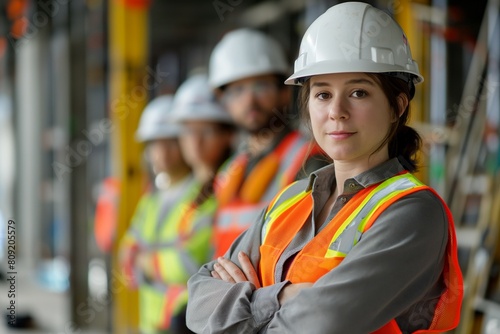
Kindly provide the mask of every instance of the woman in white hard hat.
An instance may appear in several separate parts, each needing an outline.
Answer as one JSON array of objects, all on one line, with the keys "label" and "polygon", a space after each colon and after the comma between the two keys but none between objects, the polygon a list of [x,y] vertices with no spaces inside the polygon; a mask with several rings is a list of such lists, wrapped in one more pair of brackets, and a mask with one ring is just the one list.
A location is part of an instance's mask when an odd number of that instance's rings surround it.
[{"label": "woman in white hard hat", "polygon": [[256,224],[237,240],[226,257],[206,264],[188,282],[190,303],[187,312],[188,325],[194,332],[255,333],[433,333],[449,331],[458,325],[463,285],[457,258],[455,234],[451,215],[446,205],[434,190],[424,185],[412,175],[417,163],[415,158],[421,141],[417,133],[406,124],[415,85],[423,80],[414,61],[404,33],[396,22],[384,12],[364,3],[350,2],[333,6],[312,23],[304,35],[294,73],[285,83],[302,85],[302,101],[316,141],[333,161],[331,165],[314,172],[308,179],[296,182],[276,196]]},{"label": "woman in white hard hat", "polygon": [[153,184],[150,188],[141,198],[135,212],[129,229],[120,244],[120,262],[125,273],[129,279],[130,287],[139,289],[139,324],[141,333],[161,333],[166,329],[170,318],[166,311],[172,303],[172,298],[168,300],[169,287],[157,278],[154,254],[159,250],[164,249],[168,241],[168,236],[164,235],[165,225],[171,215],[171,209],[179,204],[186,191],[194,182],[190,168],[182,155],[178,137],[182,128],[171,120],[171,114],[173,95],[163,95],[152,100],[146,107],[142,114],[136,136],[138,141],[145,143],[145,157],[154,180]]},{"label": "woman in white hard hat", "polygon": [[167,286],[167,306],[164,311],[167,333],[190,333],[185,324],[185,309],[187,301],[187,292],[186,283],[189,277],[197,272],[201,265],[213,258],[213,250],[211,244],[214,217],[216,209],[216,201],[213,195],[213,179],[218,169],[231,154],[235,129],[229,116],[216,101],[212,91],[208,85],[207,75],[197,74],[187,79],[179,88],[175,95],[172,107],[172,120],[181,127],[180,142],[181,150],[186,162],[191,166],[194,180],[185,190],[163,223],[163,227],[159,232],[159,236],[167,245],[151,254],[154,263],[156,279]]}]

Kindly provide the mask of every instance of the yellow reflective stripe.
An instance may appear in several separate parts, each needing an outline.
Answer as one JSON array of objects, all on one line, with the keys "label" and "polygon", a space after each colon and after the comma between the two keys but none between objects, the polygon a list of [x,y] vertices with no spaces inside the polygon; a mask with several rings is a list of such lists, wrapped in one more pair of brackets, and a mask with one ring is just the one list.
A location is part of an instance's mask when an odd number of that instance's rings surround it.
[{"label": "yellow reflective stripe", "polygon": [[[400,180],[403,175],[406,182],[407,180],[406,184],[398,184],[399,187],[396,189],[390,189],[390,185],[386,188],[389,190],[388,194],[379,200],[370,210],[367,214],[361,217],[361,222],[358,227],[358,231],[362,233],[367,222],[372,215],[374,211],[378,209],[383,203],[397,195],[409,189],[413,188],[417,186],[423,186],[423,184],[411,174],[405,174],[400,176],[398,180],[394,180],[393,184]],[[356,240],[354,244],[358,243]],[[378,194],[374,194],[375,197]]]},{"label": "yellow reflective stripe", "polygon": [[155,241],[156,235],[155,230],[158,217],[157,215],[159,210],[159,198],[156,192],[152,194],[145,195],[141,200],[132,219],[132,227],[137,231],[135,235],[139,241],[140,240],[141,244],[146,245],[151,243]]},{"label": "yellow reflective stripe", "polygon": [[[403,192],[404,192],[410,189],[411,188],[406,188],[408,189],[404,189],[392,192],[392,193],[385,197],[384,198],[384,199],[371,209],[367,216],[364,217],[358,227],[358,232],[363,233],[366,225],[373,214],[382,204],[388,200],[389,200]],[[359,240],[354,240],[354,245],[356,245]],[[423,185],[418,185],[414,187],[426,187]]]},{"label": "yellow reflective stripe", "polygon": [[[268,233],[271,227],[275,221],[277,217],[278,217],[286,210],[311,193],[310,189],[309,191],[304,191],[296,195],[291,197],[278,206],[273,208],[266,213],[265,217],[266,217],[264,225],[262,229],[262,233],[261,242],[263,244]],[[291,185],[285,189],[286,191]]]},{"label": "yellow reflective stripe", "polygon": [[267,219],[269,214],[274,210],[276,209],[276,204],[281,198],[286,191],[297,183],[297,181],[295,182],[293,182],[285,187],[278,195],[276,195],[274,199],[269,203],[268,208],[268,209],[265,215],[265,219]]},{"label": "yellow reflective stripe", "polygon": [[[189,225],[191,227],[184,236],[187,240],[181,240],[182,236],[176,233],[175,238],[165,242],[162,248],[158,250],[157,254],[159,261],[159,273],[163,282],[170,284],[184,284],[190,276],[197,272],[202,263],[209,261],[212,257],[212,253],[210,241],[212,236],[212,223],[216,208],[216,201],[212,196],[199,206],[190,217],[192,221]],[[177,232],[180,219],[178,215],[170,215],[169,220],[165,223],[173,226]]]},{"label": "yellow reflective stripe", "polygon": [[[387,180],[379,185],[368,194],[362,202],[351,214],[337,230],[331,240],[330,246],[334,243],[346,228],[354,219],[354,218],[358,216],[359,212],[363,209],[373,196],[376,193],[382,189],[386,186],[385,182],[393,179]],[[337,250],[333,250],[329,248],[326,253],[326,257],[343,257],[347,254]]]},{"label": "yellow reflective stripe", "polygon": [[286,200],[280,205],[276,208],[269,211],[266,215],[269,219],[274,220],[286,210],[293,205],[309,194],[310,194],[311,191],[304,191]]},{"label": "yellow reflective stripe", "polygon": [[198,181],[194,181],[190,183],[190,184],[182,194],[179,200],[174,203],[168,211],[167,214],[159,224],[160,229],[156,232],[157,236],[161,243],[170,242],[168,241],[177,240],[179,233],[179,227],[180,219],[186,211],[190,208],[192,201],[198,193],[201,186]]},{"label": "yellow reflective stripe", "polygon": [[140,314],[139,318],[141,331],[148,333],[154,332],[163,321],[163,308],[165,297],[166,288],[162,289],[158,289],[157,286],[142,284],[139,288],[139,303],[140,305],[139,310]]},{"label": "yellow reflective stripe", "polygon": [[349,217],[339,228],[334,235],[330,243],[330,246],[325,255],[327,257],[345,257],[346,253],[339,250],[330,249],[332,246],[339,237],[346,229],[348,225],[358,222],[359,225],[357,229],[358,233],[353,240],[347,242],[350,242],[352,246],[356,245],[359,239],[356,236],[360,236],[363,232],[366,224],[372,215],[383,203],[404,191],[419,186],[423,186],[423,184],[411,174],[407,173],[405,174],[395,176],[383,182],[370,192],[363,201]]}]

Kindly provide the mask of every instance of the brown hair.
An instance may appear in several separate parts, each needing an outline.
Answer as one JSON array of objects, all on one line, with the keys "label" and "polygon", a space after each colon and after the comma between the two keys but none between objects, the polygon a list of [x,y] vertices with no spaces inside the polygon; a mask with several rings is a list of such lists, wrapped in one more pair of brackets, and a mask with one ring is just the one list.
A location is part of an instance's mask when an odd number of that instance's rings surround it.
[{"label": "brown hair", "polygon": [[[389,157],[392,158],[396,157],[401,158],[402,162],[409,171],[413,172],[417,170],[417,154],[421,146],[422,141],[420,136],[414,129],[407,125],[410,113],[410,103],[399,117],[399,109],[398,98],[400,94],[405,94],[409,102],[412,97],[410,85],[402,79],[380,73],[365,73],[378,83],[387,98],[392,111],[397,121],[392,124],[386,137],[376,151],[380,150],[388,142]],[[308,108],[309,97],[310,93],[310,80],[306,80],[300,90],[298,96],[301,115],[308,129],[312,132]]]}]

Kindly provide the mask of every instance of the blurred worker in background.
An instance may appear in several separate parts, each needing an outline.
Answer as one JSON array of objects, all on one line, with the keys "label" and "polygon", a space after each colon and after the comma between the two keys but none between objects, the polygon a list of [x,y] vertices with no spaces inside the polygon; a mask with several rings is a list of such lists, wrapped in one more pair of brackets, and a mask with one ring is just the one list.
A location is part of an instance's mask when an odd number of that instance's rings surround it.
[{"label": "blurred worker in background", "polygon": [[214,233],[215,257],[222,256],[234,240],[239,235],[255,221],[258,215],[278,191],[293,181],[326,164],[325,159],[319,155],[319,149],[297,131],[293,129],[296,116],[288,111],[291,94],[290,89],[283,84],[288,68],[283,51],[278,43],[261,32],[248,29],[240,29],[228,33],[215,47],[211,55],[209,67],[209,80],[219,99],[236,124],[244,131],[243,142],[237,153],[224,167],[216,178],[215,189],[219,205]]},{"label": "blurred worker in background", "polygon": [[211,242],[216,204],[213,192],[213,181],[217,171],[224,161],[231,155],[235,130],[230,117],[216,101],[212,91],[208,85],[207,75],[197,74],[187,79],[179,88],[175,96],[172,109],[172,117],[181,127],[180,143],[183,156],[192,169],[195,181],[187,186],[175,207],[171,211],[159,232],[159,238],[166,246],[151,254],[155,267],[155,277],[169,287],[166,303],[167,316],[165,320],[171,319],[168,333],[190,333],[185,324],[185,311],[187,300],[187,290],[186,283],[190,276],[196,273],[202,265],[213,257]]},{"label": "blurred worker in background", "polygon": [[[312,23],[303,37],[294,73],[285,83],[302,86],[300,99],[316,140],[334,163],[312,173],[309,178],[294,183],[276,196],[258,222],[252,225],[232,246],[226,257],[208,263],[188,282],[190,297],[187,313],[188,325],[198,333],[301,333],[364,334],[439,333],[451,331],[459,323],[463,289],[463,283],[457,256],[456,236],[450,210],[434,189],[423,184],[412,174],[417,168],[417,156],[421,143],[418,133],[407,124],[416,84],[423,81],[404,32],[388,14],[365,3],[347,2],[332,7]],[[359,43],[359,36],[365,36],[363,43]]]},{"label": "blurred worker in background", "polygon": [[136,136],[140,142],[145,142],[145,157],[154,179],[154,183],[149,191],[142,196],[137,207],[129,229],[121,241],[120,250],[120,261],[124,271],[130,279],[131,287],[139,287],[139,325],[142,333],[161,333],[167,329],[172,315],[168,314],[177,296],[171,298],[172,292],[169,286],[157,278],[153,253],[164,248],[169,241],[165,239],[162,233],[167,227],[167,223],[172,219],[172,210],[177,207],[190,188],[194,186],[194,181],[190,168],[182,156],[179,142],[180,126],[173,123],[170,116],[173,97],[169,95],[164,95],[156,98],[148,104],[142,114]]}]

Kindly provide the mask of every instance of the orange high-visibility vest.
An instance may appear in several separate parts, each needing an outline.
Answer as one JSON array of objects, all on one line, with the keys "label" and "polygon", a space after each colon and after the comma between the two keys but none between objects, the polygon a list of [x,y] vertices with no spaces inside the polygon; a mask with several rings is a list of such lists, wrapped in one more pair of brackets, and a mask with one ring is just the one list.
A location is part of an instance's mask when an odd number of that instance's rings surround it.
[{"label": "orange high-visibility vest", "polygon": [[[457,257],[456,239],[452,215],[444,202],[432,188],[424,185],[411,174],[406,172],[360,191],[343,207],[324,229],[317,234],[295,257],[285,277],[293,283],[314,282],[340,264],[345,257],[361,238],[362,234],[367,231],[386,208],[399,199],[417,191],[428,190],[434,193],[442,201],[448,215],[448,237],[447,252],[443,277],[446,288],[437,304],[432,322],[429,329],[416,331],[416,333],[439,333],[453,329],[458,325],[463,292],[463,281]],[[287,246],[310,216],[312,209],[312,197],[310,191],[303,191],[295,195],[282,198],[278,195],[269,206],[270,208],[266,214],[262,234],[261,257],[259,265],[259,274],[263,287],[278,283],[282,278],[274,276],[276,263]],[[394,319],[374,333],[381,334],[402,334]],[[344,231],[347,235],[340,237]]]},{"label": "orange high-visibility vest", "polygon": [[94,222],[94,234],[97,245],[102,252],[109,253],[111,250],[115,241],[116,227],[118,219],[118,205],[120,194],[120,182],[117,178],[109,177],[102,181],[102,191],[99,195],[96,204]]},{"label": "orange high-visibility vest", "polygon": [[223,256],[234,240],[256,220],[259,214],[279,191],[294,181],[297,174],[305,161],[310,157],[320,152],[319,147],[302,137],[298,131],[292,131],[283,139],[277,147],[260,161],[245,178],[245,174],[248,158],[245,154],[239,155],[229,163],[218,174],[214,182],[214,189],[219,206],[216,217],[214,228],[214,235],[215,257]]}]

